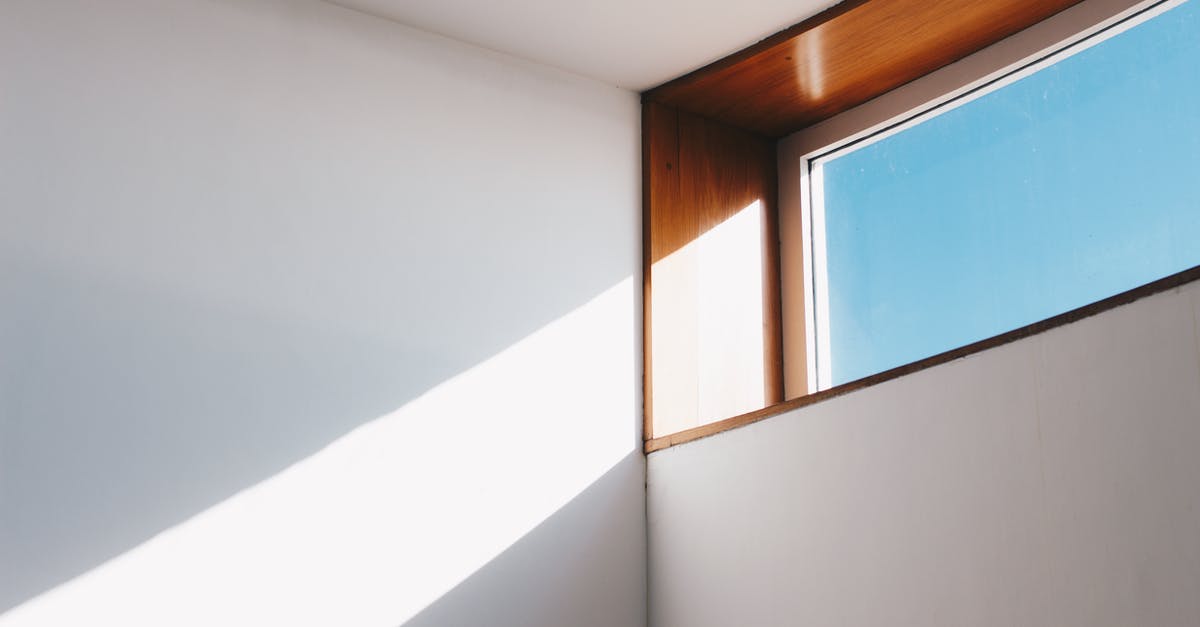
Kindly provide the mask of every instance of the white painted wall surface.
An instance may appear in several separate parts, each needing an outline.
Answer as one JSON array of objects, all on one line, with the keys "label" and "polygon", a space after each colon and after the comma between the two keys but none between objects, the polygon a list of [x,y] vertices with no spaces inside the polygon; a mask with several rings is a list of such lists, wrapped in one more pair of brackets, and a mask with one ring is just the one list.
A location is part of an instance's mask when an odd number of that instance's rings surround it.
[{"label": "white painted wall surface", "polygon": [[1045,333],[719,435],[655,453],[649,457],[649,522],[651,623],[657,627],[750,625],[1027,626],[1187,626],[1200,624],[1200,309],[1200,284],[1192,284]]},{"label": "white painted wall surface", "polygon": [[645,617],[643,470],[639,447],[639,106],[633,94],[311,0],[6,0],[0,11],[0,625],[640,625]]}]

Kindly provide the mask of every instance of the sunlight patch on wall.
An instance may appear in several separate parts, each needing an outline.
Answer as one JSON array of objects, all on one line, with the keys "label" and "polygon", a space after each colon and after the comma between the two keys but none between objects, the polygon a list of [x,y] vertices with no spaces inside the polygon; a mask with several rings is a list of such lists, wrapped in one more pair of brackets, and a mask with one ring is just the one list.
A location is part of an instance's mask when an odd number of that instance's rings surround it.
[{"label": "sunlight patch on wall", "polygon": [[668,434],[763,407],[765,397],[764,386],[762,204],[757,200],[685,246],[656,262],[653,268],[655,280],[652,313],[656,322],[653,336],[654,376],[654,427],[656,435]]},{"label": "sunlight patch on wall", "polygon": [[414,401],[344,436],[308,459],[169,530],[104,565],[34,599],[0,617],[1,625],[119,624],[124,625],[314,624],[401,625],[512,545],[638,447],[633,428],[636,413],[634,288],[631,277],[491,358],[441,384]]}]

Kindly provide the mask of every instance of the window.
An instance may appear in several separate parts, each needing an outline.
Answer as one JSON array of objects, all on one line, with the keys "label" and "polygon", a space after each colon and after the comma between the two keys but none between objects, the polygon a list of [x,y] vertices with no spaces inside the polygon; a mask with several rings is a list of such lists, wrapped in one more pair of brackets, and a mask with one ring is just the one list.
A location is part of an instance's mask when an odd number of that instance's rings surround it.
[{"label": "window", "polygon": [[1182,0],[864,0],[839,4],[716,62],[643,93],[645,448],[648,452],[711,435],[1048,328],[1200,276],[1200,180],[1189,167],[1200,150],[1200,10]]},{"label": "window", "polygon": [[1023,326],[1200,264],[1200,2],[1160,2],[1026,65],[878,130],[809,154],[804,161],[802,191],[805,209],[809,360],[817,379],[808,383],[809,392],[846,383]]}]

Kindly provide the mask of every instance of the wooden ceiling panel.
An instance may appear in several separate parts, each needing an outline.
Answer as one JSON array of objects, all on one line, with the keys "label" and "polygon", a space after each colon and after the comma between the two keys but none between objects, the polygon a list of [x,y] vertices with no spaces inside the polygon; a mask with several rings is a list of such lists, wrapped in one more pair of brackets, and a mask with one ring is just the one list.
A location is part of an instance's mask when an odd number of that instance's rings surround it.
[{"label": "wooden ceiling panel", "polygon": [[781,137],[853,107],[962,58],[1072,6],[1081,0],[849,0],[729,57],[643,93],[644,101],[663,103],[770,137]]}]

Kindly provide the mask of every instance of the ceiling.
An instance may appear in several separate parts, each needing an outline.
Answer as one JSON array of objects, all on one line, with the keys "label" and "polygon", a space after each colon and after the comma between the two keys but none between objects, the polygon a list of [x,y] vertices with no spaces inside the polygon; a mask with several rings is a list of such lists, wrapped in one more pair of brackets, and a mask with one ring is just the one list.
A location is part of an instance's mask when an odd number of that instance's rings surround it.
[{"label": "ceiling", "polygon": [[712,62],[836,4],[838,0],[756,0],[742,4],[719,0],[331,0],[337,4],[476,45],[588,76],[622,88],[642,91]]}]

